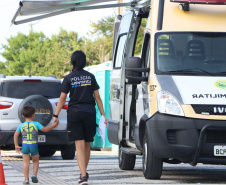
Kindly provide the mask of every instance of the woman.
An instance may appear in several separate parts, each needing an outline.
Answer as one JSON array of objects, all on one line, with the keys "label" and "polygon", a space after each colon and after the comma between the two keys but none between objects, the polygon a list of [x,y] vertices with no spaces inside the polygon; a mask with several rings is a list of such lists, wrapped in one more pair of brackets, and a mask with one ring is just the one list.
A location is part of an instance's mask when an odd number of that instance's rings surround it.
[{"label": "woman", "polygon": [[67,113],[67,126],[69,139],[75,141],[77,161],[81,172],[78,184],[89,184],[87,183],[89,176],[86,170],[89,162],[90,156],[90,142],[92,142],[96,132],[96,120],[95,99],[96,101],[100,112],[105,118],[105,122],[107,125],[108,120],[105,115],[101,98],[98,91],[99,87],[93,74],[92,74],[82,69],[86,66],[86,55],[81,51],[75,51],[71,57],[71,62],[73,66],[72,72],[65,77],[62,84],[61,91],[61,95],[59,99],[55,113],[53,122],[59,122],[58,116],[66,100],[67,94],[70,93],[70,97],[69,106]]}]

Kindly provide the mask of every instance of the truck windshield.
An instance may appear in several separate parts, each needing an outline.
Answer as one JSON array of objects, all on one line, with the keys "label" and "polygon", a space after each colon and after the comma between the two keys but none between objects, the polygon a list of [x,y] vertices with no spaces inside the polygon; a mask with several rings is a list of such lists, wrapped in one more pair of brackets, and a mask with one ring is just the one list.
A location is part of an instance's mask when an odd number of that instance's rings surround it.
[{"label": "truck windshield", "polygon": [[226,76],[226,33],[218,32],[169,32],[162,32],[156,34],[155,41],[155,58],[156,74],[163,74],[186,75],[212,76]]}]

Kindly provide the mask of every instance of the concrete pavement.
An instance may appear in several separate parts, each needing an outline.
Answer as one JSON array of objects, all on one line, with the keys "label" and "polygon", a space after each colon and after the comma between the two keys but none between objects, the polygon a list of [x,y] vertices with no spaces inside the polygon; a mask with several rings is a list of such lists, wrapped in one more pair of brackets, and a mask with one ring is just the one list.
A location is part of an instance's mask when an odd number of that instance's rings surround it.
[{"label": "concrete pavement", "polygon": [[[90,163],[88,167],[88,173],[90,174],[89,185],[99,185],[97,184],[106,185],[114,185],[118,184],[122,185],[157,184],[226,184],[226,169],[224,165],[208,165],[198,164],[197,168],[183,163],[174,165],[172,164],[164,164],[162,176],[160,180],[148,180],[143,177],[141,156],[137,156],[136,163],[134,170],[128,171],[119,170],[117,152],[105,151],[92,151],[91,156]],[[53,157],[40,158],[40,166],[38,175],[39,183],[37,184],[49,184],[56,185],[60,184],[71,185],[76,185],[77,183],[80,172],[77,163],[76,156],[74,160],[62,160],[59,150]],[[2,159],[4,170],[6,183],[9,185],[21,185],[24,179],[23,172],[23,163],[21,155],[16,154],[14,151],[2,151]],[[32,176],[32,163],[31,165],[30,174]]]}]

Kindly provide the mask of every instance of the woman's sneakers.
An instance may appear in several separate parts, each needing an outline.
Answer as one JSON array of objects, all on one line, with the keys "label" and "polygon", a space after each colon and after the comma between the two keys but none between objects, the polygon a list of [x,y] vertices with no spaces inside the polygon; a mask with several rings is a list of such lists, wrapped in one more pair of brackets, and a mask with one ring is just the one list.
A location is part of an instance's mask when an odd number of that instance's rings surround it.
[{"label": "woman's sneakers", "polygon": [[87,183],[89,176],[88,172],[87,174],[86,172],[86,176],[82,177],[81,176],[80,174],[80,180],[79,178],[78,184],[84,185],[88,185],[88,181]]},{"label": "woman's sneakers", "polygon": [[89,175],[86,171],[87,182],[89,178]]},{"label": "woman's sneakers", "polygon": [[78,183],[79,184],[84,185],[88,185],[87,179],[88,180],[86,176],[85,176],[81,178],[80,179]]}]

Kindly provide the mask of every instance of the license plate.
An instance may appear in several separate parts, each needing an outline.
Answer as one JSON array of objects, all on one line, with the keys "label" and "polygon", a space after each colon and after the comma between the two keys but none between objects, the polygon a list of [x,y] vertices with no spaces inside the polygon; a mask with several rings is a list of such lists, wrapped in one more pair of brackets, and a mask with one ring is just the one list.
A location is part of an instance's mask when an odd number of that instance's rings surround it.
[{"label": "license plate", "polygon": [[38,142],[46,142],[46,136],[44,135],[38,135]]},{"label": "license plate", "polygon": [[223,146],[218,145],[214,146],[214,156],[226,156],[226,146]]}]

